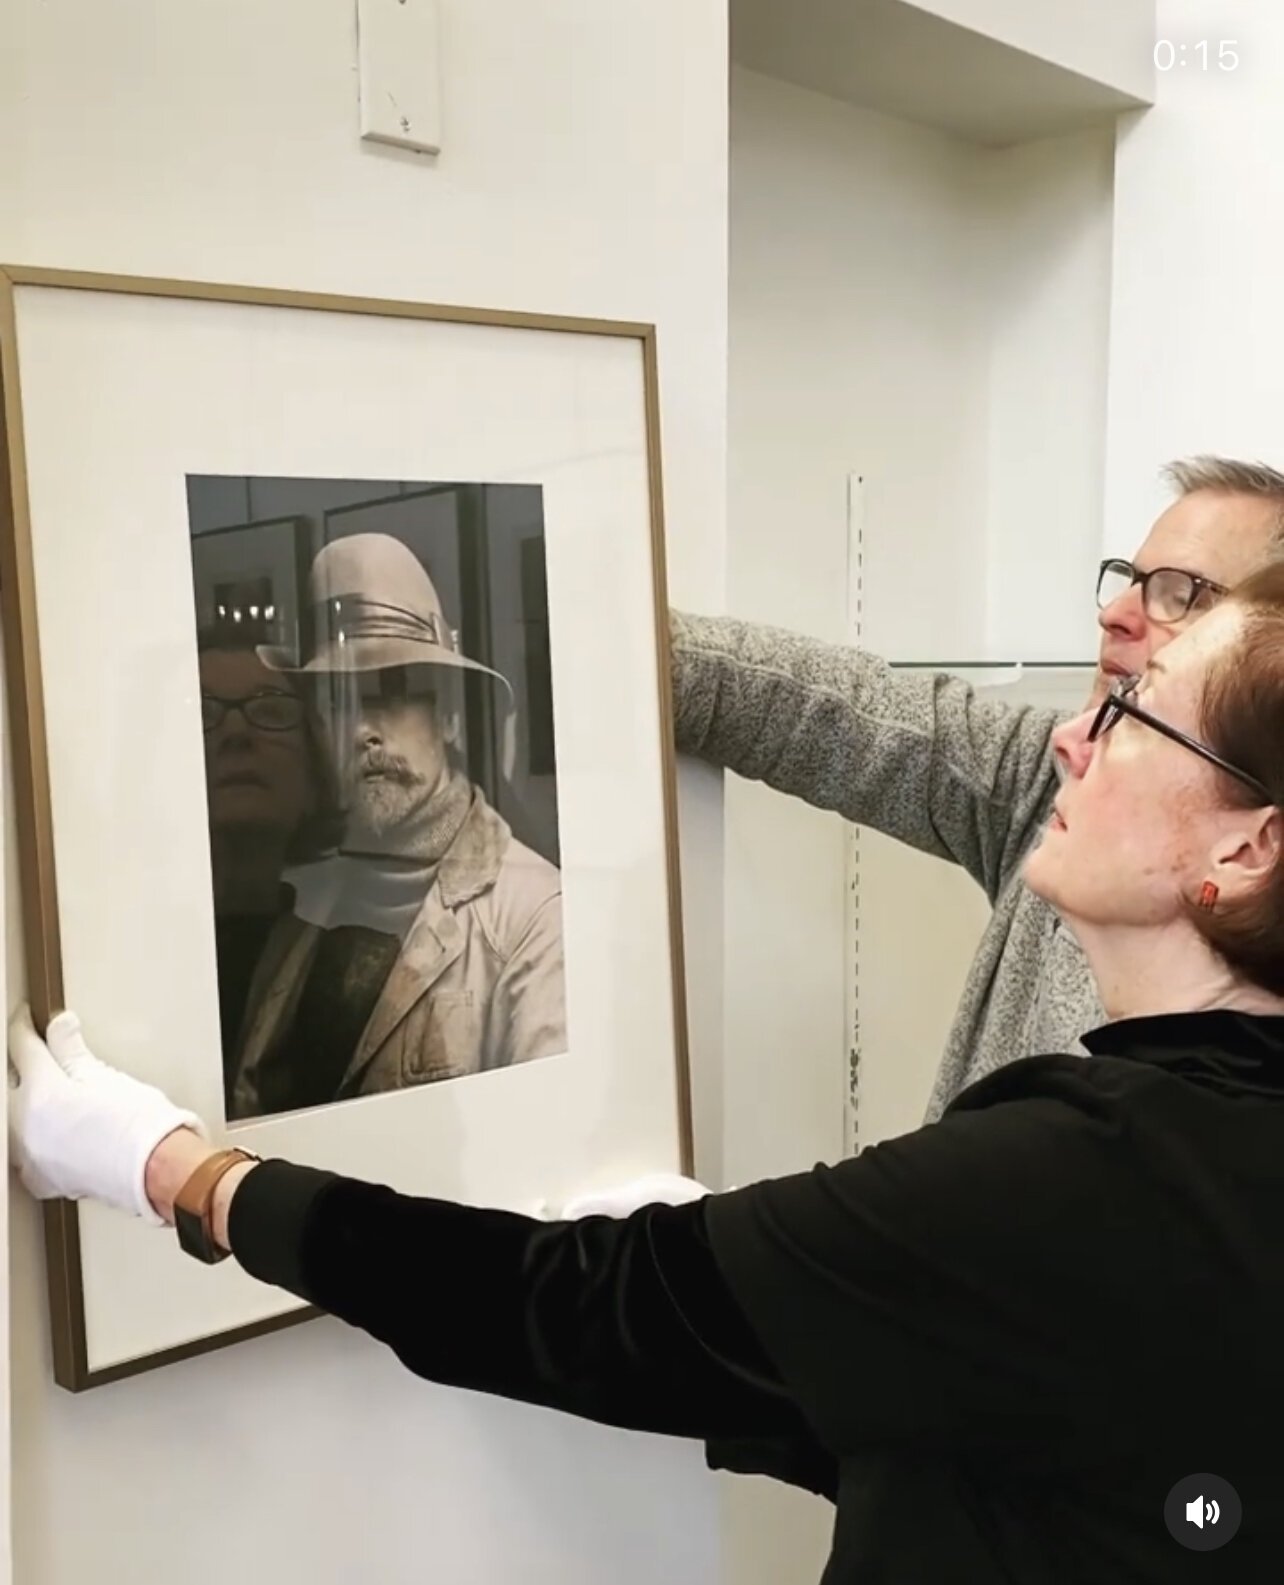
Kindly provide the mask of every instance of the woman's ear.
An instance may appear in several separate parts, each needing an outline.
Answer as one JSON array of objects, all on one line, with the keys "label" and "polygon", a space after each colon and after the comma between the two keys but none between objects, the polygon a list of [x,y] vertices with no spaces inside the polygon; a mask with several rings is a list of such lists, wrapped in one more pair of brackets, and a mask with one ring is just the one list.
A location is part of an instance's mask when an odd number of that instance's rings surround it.
[{"label": "woman's ear", "polygon": [[1215,845],[1210,856],[1212,872],[1209,878],[1214,880],[1223,896],[1241,895],[1256,890],[1266,882],[1276,867],[1284,840],[1284,817],[1278,809],[1272,807],[1254,810],[1236,811],[1224,834]]}]

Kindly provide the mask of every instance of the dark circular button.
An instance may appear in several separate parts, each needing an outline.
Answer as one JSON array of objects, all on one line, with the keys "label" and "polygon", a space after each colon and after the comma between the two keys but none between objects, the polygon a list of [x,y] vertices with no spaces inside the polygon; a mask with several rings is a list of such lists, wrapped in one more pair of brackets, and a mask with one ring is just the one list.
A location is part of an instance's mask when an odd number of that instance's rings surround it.
[{"label": "dark circular button", "polygon": [[1229,1482],[1213,1473],[1189,1475],[1176,1483],[1166,1499],[1164,1515],[1167,1526],[1174,1539],[1189,1550],[1211,1551],[1222,1547],[1234,1537],[1242,1522],[1242,1507],[1239,1496]]}]

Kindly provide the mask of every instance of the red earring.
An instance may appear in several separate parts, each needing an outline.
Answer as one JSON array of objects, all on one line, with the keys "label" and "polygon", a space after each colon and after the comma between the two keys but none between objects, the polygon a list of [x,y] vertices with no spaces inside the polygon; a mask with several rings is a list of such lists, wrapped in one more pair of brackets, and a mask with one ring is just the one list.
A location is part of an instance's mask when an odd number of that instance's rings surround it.
[{"label": "red earring", "polygon": [[1216,884],[1207,880],[1203,885],[1200,893],[1198,905],[1201,909],[1210,910],[1215,906],[1219,895],[1219,889]]}]

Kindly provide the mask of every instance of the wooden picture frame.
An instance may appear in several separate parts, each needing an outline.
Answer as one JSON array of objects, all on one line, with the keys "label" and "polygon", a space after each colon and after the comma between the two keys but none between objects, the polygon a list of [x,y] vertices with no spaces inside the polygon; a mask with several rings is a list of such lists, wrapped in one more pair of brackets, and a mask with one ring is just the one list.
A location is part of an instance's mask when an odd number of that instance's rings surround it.
[{"label": "wooden picture frame", "polygon": [[[691,1125],[670,682],[655,329],[651,325],[248,287],[11,266],[0,268],[0,571],[29,998],[38,1027],[65,1004],[75,1006],[98,1053],[199,1111],[217,1134],[217,1019],[201,791],[190,575],[183,588],[182,480],[198,472],[329,474],[376,478],[540,481],[548,499],[550,629],[558,748],[569,1035],[564,1057],[275,1119],[236,1137],[248,1147],[368,1176],[386,1162],[398,1188],[517,1208],[626,1172],[691,1170]],[[254,1283],[231,1261],[211,1269],[183,1259],[171,1236],[84,1202],[46,1206],[52,1371],[59,1385],[76,1392],[298,1323],[315,1313]],[[145,743],[133,766],[116,749],[127,724]]]}]

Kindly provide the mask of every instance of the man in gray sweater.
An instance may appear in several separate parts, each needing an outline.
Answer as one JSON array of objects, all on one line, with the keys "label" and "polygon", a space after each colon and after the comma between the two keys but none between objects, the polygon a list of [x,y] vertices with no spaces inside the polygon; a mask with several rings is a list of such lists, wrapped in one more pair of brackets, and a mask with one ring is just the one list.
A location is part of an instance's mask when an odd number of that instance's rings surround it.
[{"label": "man in gray sweater", "polygon": [[[672,614],[674,696],[677,748],[963,866],[984,889],[994,910],[969,974],[924,1120],[933,1123],[962,1088],[1009,1062],[1038,1052],[1084,1052],[1079,1036],[1105,1021],[1085,959],[1050,907],[1027,890],[1021,878],[1021,863],[1046,822],[1059,782],[1049,737],[1060,718],[1054,711],[1015,707],[981,697],[957,677],[908,676],[859,650],[730,619]],[[1156,522],[1133,560],[1104,563],[1098,593],[1101,646],[1091,704],[1099,703],[1116,678],[1141,671],[1151,656],[1262,562],[1284,554],[1284,475],[1264,465],[1200,456],[1169,465],[1164,474],[1178,497]]]}]

